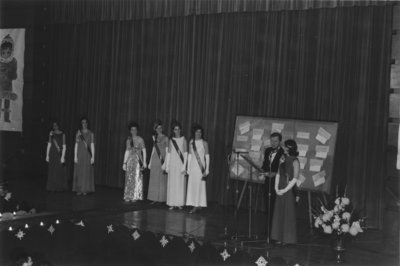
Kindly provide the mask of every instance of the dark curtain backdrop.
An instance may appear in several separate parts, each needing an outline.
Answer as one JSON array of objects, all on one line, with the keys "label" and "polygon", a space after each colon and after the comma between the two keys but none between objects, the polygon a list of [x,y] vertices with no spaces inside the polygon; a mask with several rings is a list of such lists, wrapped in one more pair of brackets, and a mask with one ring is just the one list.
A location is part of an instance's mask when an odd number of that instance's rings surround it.
[{"label": "dark curtain backdrop", "polygon": [[190,137],[189,129],[193,122],[202,123],[211,152],[211,175],[207,186],[209,200],[218,201],[230,199],[232,192],[226,198],[227,170],[226,156],[230,153],[236,114],[312,120],[337,121],[339,125],[333,181],[333,189],[338,184],[342,190],[347,184],[347,191],[356,206],[364,210],[370,226],[380,226],[387,124],[392,6],[320,9],[315,10],[220,14],[151,19],[130,21],[98,22],[64,25],[54,24],[49,28],[51,36],[49,90],[49,117],[58,117],[68,136],[68,158],[70,171],[72,171],[74,137],[80,115],[85,114],[89,117],[96,140],[95,178],[97,184],[122,188],[124,181],[122,165],[128,122],[135,119],[141,126],[140,134],[145,138],[149,153],[150,147],[151,122],[156,118],[164,120],[168,134],[170,121],[175,118],[182,123],[185,137]]},{"label": "dark curtain backdrop", "polygon": [[92,21],[107,21],[126,20],[175,17],[197,15],[245,12],[302,10],[310,9],[361,6],[384,5],[390,4],[391,0],[87,0],[59,0],[55,1],[47,0],[49,5],[50,13],[50,21],[53,23],[72,23],[74,24]]}]

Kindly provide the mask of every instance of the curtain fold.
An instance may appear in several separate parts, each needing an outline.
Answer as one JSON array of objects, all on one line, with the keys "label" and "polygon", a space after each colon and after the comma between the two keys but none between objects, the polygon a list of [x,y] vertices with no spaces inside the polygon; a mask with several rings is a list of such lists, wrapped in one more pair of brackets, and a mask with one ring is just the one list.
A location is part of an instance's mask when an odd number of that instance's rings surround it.
[{"label": "curtain fold", "polygon": [[191,125],[195,122],[202,124],[210,147],[211,159],[211,174],[207,186],[209,200],[228,201],[232,198],[232,189],[226,192],[228,168],[226,159],[231,149],[236,114],[312,120],[335,121],[339,123],[332,187],[339,185],[342,190],[347,186],[347,192],[356,206],[364,210],[370,226],[380,227],[381,216],[380,209],[382,193],[387,125],[392,6],[360,7],[292,11],[218,14],[129,21],[99,22],[67,25],[51,25],[50,30],[53,45],[50,49],[49,102],[49,115],[58,117],[67,134],[69,166],[72,170],[74,136],[80,114],[88,115],[96,140],[95,180],[97,184],[122,188],[124,181],[122,165],[128,122],[135,119],[141,126],[140,135],[144,137],[149,153],[151,148],[150,134],[152,121],[157,118],[163,120],[168,134],[170,122],[175,119],[182,123],[184,135],[189,139]]},{"label": "curtain fold", "polygon": [[82,23],[92,21],[109,21],[164,18],[184,16],[214,14],[228,13],[247,12],[284,11],[307,10],[311,9],[362,6],[391,5],[391,1],[387,0],[282,0],[84,0],[58,0],[56,1],[48,1],[50,13],[50,23]]}]

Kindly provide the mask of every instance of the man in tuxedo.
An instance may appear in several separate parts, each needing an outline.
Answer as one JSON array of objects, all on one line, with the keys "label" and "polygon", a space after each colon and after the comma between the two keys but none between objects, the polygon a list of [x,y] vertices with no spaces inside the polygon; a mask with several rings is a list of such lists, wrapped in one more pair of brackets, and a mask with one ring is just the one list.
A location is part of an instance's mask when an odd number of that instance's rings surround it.
[{"label": "man in tuxedo", "polygon": [[[270,141],[271,147],[267,148],[264,152],[262,169],[263,169],[265,177],[265,199],[267,215],[269,211],[269,218],[271,223],[273,213],[274,205],[276,194],[274,187],[275,181],[275,176],[277,175],[280,163],[281,158],[284,159],[284,151],[281,146],[282,136],[280,133],[275,132],[270,135]],[[270,198],[269,193],[271,193]]]}]

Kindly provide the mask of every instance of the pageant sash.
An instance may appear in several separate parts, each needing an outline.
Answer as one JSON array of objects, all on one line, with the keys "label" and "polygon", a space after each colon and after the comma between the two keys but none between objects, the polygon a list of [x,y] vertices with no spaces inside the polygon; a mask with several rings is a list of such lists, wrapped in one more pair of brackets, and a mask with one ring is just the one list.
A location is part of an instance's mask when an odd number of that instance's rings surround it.
[{"label": "pageant sash", "polygon": [[135,147],[134,145],[133,138],[129,137],[131,148],[134,149],[136,155],[141,169],[143,166],[143,160],[141,155],[141,151],[140,149]]},{"label": "pageant sash", "polygon": [[51,139],[59,154],[61,158],[62,157],[62,153],[59,145],[56,139],[55,140],[54,132],[51,136]]},{"label": "pageant sash", "polygon": [[154,136],[154,146],[158,156],[161,162],[162,165],[164,162],[164,160],[162,156],[159,148],[157,142],[157,138],[158,137]]},{"label": "pageant sash", "polygon": [[83,141],[86,148],[90,156],[91,157],[92,157],[92,153],[91,149],[85,139],[81,130],[79,130],[80,136],[81,141]]},{"label": "pageant sash", "polygon": [[178,146],[176,142],[172,137],[171,140],[175,149],[177,152],[183,164],[184,164],[184,159],[183,155]]},{"label": "pageant sash", "polygon": [[193,150],[196,157],[198,163],[201,170],[202,174],[204,174],[206,170],[203,164],[202,163],[196,147],[195,142],[193,139],[192,144]]},{"label": "pageant sash", "polygon": [[[140,149],[139,151],[138,149],[135,153],[137,157],[139,164],[140,168],[143,168],[143,161],[141,153]],[[135,147],[134,149],[136,149]]]}]

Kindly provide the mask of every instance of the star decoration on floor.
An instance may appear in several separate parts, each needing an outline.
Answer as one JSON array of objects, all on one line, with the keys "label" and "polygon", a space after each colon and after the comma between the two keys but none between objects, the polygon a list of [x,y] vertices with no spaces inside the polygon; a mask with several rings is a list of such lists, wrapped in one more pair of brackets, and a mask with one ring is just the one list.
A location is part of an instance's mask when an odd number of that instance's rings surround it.
[{"label": "star decoration on floor", "polygon": [[23,240],[22,239],[25,235],[25,233],[21,230],[19,230],[17,234],[15,235],[19,240]]},{"label": "star decoration on floor", "polygon": [[164,249],[165,247],[169,242],[167,238],[165,236],[164,234],[160,241],[161,244]]},{"label": "star decoration on floor", "polygon": [[190,245],[187,247],[190,249],[191,253],[193,253],[196,247],[193,241],[192,241]]},{"label": "star decoration on floor", "polygon": [[79,222],[74,224],[82,227],[85,227],[85,225],[82,220]]},{"label": "star decoration on floor", "polygon": [[55,228],[51,225],[50,226],[48,229],[48,231],[49,231],[51,235],[55,232]]},{"label": "star decoration on floor", "polygon": [[227,259],[231,256],[227,251],[227,249],[223,249],[225,250],[221,253],[220,252],[221,257],[222,255],[223,261],[227,261],[225,260]]},{"label": "star decoration on floor", "polygon": [[269,263],[268,262],[263,256],[260,256],[256,262],[255,262],[257,266],[265,266]]},{"label": "star decoration on floor", "polygon": [[136,230],[132,233],[132,236],[135,241],[141,237],[140,233]]},{"label": "star decoration on floor", "polygon": [[114,232],[113,225],[111,224],[107,226],[108,235],[109,234],[112,232]]}]

